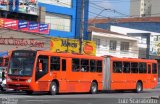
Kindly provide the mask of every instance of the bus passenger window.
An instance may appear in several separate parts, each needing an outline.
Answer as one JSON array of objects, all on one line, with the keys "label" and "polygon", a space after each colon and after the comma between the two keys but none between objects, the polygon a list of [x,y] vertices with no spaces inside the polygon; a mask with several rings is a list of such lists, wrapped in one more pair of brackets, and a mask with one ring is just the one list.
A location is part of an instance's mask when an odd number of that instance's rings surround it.
[{"label": "bus passenger window", "polygon": [[50,65],[51,63],[50,67],[50,70],[53,71],[60,71],[60,57],[59,57],[53,56],[55,57],[51,57]]},{"label": "bus passenger window", "polygon": [[130,62],[124,62],[123,65],[123,73],[130,73]]},{"label": "bus passenger window", "polygon": [[90,72],[96,72],[96,61],[94,60],[90,60]]},{"label": "bus passenger window", "polygon": [[97,72],[102,72],[102,61],[97,61]]},{"label": "bus passenger window", "polygon": [[79,72],[80,70],[80,59],[72,59],[72,71],[75,72]]},{"label": "bus passenger window", "polygon": [[131,73],[138,73],[138,63],[137,62],[133,62],[132,64],[131,62]]},{"label": "bus passenger window", "polygon": [[152,74],[157,74],[157,64],[152,64]]},{"label": "bus passenger window", "polygon": [[122,62],[113,62],[113,72],[116,73],[122,73]]},{"label": "bus passenger window", "polygon": [[151,71],[151,65],[148,65],[148,72],[150,75]]},{"label": "bus passenger window", "polygon": [[89,70],[89,60],[85,59],[81,59],[81,72],[88,72]]},{"label": "bus passenger window", "polygon": [[146,63],[139,63],[139,73],[147,73],[146,67]]},{"label": "bus passenger window", "polygon": [[62,71],[66,71],[66,60],[64,59],[62,59]]}]

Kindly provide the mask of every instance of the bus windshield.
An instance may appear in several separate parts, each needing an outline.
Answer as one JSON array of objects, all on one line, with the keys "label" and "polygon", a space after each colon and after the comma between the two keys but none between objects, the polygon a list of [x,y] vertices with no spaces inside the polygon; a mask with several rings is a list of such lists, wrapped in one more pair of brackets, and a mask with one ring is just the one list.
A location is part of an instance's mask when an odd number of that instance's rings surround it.
[{"label": "bus windshield", "polygon": [[23,76],[31,76],[32,74],[32,72],[34,64],[35,58],[35,54],[31,53],[24,53],[23,51],[23,54],[15,53],[17,54],[13,53],[13,54],[10,61],[10,65],[8,74],[10,75]]}]

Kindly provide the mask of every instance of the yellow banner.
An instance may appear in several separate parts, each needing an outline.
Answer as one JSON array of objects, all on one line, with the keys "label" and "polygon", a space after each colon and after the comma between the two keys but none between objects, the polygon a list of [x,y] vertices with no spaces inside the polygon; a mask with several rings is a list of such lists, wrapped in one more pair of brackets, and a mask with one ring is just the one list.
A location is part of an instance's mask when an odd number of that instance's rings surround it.
[{"label": "yellow banner", "polygon": [[[79,48],[80,50],[80,44],[79,40],[74,39],[58,38],[51,38],[50,48],[52,52],[59,52],[74,53],[78,53],[80,52]],[[83,54],[92,55],[96,55],[96,43],[92,41],[83,41],[82,46]]]}]

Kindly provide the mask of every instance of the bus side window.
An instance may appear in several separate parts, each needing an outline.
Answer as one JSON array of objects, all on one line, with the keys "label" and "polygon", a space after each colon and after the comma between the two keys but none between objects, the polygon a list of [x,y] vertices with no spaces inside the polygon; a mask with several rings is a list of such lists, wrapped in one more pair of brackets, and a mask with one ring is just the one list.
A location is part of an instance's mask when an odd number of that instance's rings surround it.
[{"label": "bus side window", "polygon": [[152,74],[157,74],[157,64],[153,63],[152,66]]},{"label": "bus side window", "polygon": [[80,70],[80,59],[72,59],[72,71],[75,72],[79,72]]},{"label": "bus side window", "polygon": [[122,73],[122,62],[113,62],[113,72],[116,73]]},{"label": "bus side window", "polygon": [[139,73],[147,73],[146,63],[139,63]]},{"label": "bus side window", "polygon": [[124,62],[123,65],[123,73],[130,73],[130,62]]},{"label": "bus side window", "polygon": [[131,65],[131,73],[138,73],[138,63],[136,62],[132,62]]},{"label": "bus side window", "polygon": [[102,72],[102,61],[97,61],[97,72]]},{"label": "bus side window", "polygon": [[90,72],[96,72],[96,61],[94,60],[90,60]]},{"label": "bus side window", "polygon": [[81,59],[81,72],[88,72],[89,70],[89,60],[85,59]]},{"label": "bus side window", "polygon": [[150,75],[151,71],[151,65],[148,65],[148,72]]},{"label": "bus side window", "polygon": [[60,57],[54,56],[52,56],[51,59],[50,64],[51,64],[50,66],[50,70],[53,71],[60,71]]}]

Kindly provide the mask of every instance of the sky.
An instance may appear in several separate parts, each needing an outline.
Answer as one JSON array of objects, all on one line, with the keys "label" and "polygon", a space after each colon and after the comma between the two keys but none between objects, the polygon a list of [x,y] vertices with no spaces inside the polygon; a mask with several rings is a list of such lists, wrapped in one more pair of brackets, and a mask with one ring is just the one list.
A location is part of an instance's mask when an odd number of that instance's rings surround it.
[{"label": "sky", "polygon": [[[118,18],[125,17],[129,16],[130,12],[130,0],[90,0],[89,9],[89,18],[103,18],[110,17],[114,17]],[[111,10],[106,10],[106,9],[110,9]]]}]

